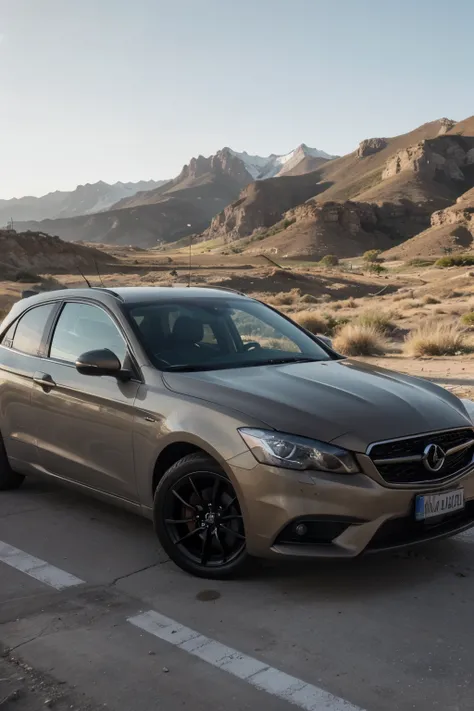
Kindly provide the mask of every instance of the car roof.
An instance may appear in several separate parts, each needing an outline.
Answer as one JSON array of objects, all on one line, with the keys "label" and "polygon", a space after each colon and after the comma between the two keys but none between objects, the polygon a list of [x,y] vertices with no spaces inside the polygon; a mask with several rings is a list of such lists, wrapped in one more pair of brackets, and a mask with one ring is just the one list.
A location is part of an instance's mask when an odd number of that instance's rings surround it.
[{"label": "car roof", "polygon": [[110,299],[116,299],[123,303],[141,303],[145,301],[162,301],[203,298],[225,298],[230,296],[238,298],[250,298],[240,292],[229,289],[216,287],[119,287],[115,288],[97,287],[85,288],[64,289],[42,292],[32,295],[28,291],[18,304],[25,305],[39,304],[46,301],[76,298],[88,298],[100,302],[110,303]]}]

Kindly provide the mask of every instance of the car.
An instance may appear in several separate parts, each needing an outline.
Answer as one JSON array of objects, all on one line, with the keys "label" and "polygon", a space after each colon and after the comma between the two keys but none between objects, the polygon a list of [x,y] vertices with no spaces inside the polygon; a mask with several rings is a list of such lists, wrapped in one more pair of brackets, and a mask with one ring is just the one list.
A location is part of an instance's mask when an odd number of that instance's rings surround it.
[{"label": "car", "polygon": [[231,290],[207,288],[70,288],[26,297],[15,304],[0,328],[0,489],[17,489],[25,477],[46,476],[151,518],[160,543],[171,559],[184,570],[199,577],[220,579],[243,573],[255,558],[352,558],[366,552],[388,550],[457,533],[474,525],[474,437],[472,409],[454,395],[432,383],[341,356],[330,345],[264,303]]}]

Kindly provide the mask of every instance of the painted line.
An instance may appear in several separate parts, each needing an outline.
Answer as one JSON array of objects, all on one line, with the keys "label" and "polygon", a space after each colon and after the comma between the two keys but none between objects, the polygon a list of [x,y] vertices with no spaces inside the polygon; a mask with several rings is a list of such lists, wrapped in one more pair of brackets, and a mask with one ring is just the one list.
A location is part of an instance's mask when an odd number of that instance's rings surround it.
[{"label": "painted line", "polygon": [[254,687],[295,705],[307,711],[363,711],[339,697],[334,696],[320,688],[289,675],[258,660],[220,643],[152,610],[130,617],[127,621],[131,624],[224,671],[245,681]]},{"label": "painted line", "polygon": [[61,590],[82,584],[85,582],[77,577],[23,551],[10,545],[0,541],[0,561],[57,590]]}]

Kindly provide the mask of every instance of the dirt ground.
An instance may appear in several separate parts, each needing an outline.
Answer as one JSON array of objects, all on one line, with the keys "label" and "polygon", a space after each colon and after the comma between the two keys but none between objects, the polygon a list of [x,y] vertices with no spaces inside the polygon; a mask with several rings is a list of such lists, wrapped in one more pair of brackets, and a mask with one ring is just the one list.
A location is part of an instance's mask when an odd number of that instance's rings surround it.
[{"label": "dirt ground", "polygon": [[[297,318],[300,312],[313,312],[329,325],[327,334],[334,337],[344,324],[356,322],[361,315],[375,312],[384,314],[391,323],[391,332],[387,336],[386,356],[371,360],[378,365],[429,378],[463,396],[474,397],[474,357],[468,354],[474,347],[474,325],[465,323],[466,315],[474,311],[474,271],[468,267],[460,268],[438,269],[431,266],[416,268],[399,261],[386,263],[387,270],[378,276],[363,269],[361,259],[348,261],[332,269],[324,268],[308,263],[283,260],[276,263],[265,257],[229,253],[205,252],[196,244],[191,255],[191,271],[189,248],[184,248],[170,252],[124,248],[106,248],[119,263],[100,265],[100,273],[94,272],[84,275],[93,286],[183,286],[189,284],[234,289],[268,302],[291,317]],[[406,355],[405,341],[410,334],[426,321],[456,325],[461,330],[465,347],[457,355],[425,359],[413,358]],[[0,282],[0,311],[8,308],[30,284],[14,282]],[[79,274],[53,274],[57,284],[67,287],[84,286],[84,279]]]},{"label": "dirt ground", "polygon": [[64,683],[59,683],[47,675],[37,671],[10,653],[5,653],[0,659],[0,711],[37,711],[41,708],[59,711],[94,711],[98,707],[91,704],[73,689]]}]

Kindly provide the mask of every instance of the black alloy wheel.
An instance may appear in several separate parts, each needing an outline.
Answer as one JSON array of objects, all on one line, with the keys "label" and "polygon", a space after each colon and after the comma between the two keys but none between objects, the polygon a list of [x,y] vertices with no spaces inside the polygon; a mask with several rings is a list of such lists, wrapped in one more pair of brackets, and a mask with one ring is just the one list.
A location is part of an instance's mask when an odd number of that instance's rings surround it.
[{"label": "black alloy wheel", "polygon": [[155,529],[163,547],[173,561],[184,570],[197,576],[216,579],[230,577],[242,571],[248,559],[242,513],[236,493],[229,479],[214,460],[204,454],[194,454],[183,458],[168,470],[159,484],[155,494],[154,517]]}]

